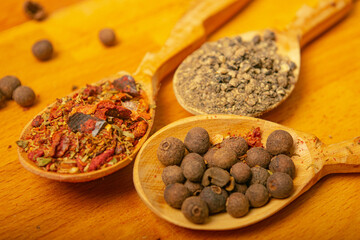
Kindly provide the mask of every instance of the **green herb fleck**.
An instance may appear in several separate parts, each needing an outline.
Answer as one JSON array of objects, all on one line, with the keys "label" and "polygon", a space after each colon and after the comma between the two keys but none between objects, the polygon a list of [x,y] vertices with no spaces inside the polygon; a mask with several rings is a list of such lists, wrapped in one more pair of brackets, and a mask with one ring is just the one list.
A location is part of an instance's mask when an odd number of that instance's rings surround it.
[{"label": "green herb fleck", "polygon": [[127,131],[123,131],[122,134],[127,137],[131,138],[135,138],[133,133]]},{"label": "green herb fleck", "polygon": [[37,165],[40,167],[46,166],[47,164],[51,162],[52,158],[39,157],[35,160],[37,161]]},{"label": "green herb fleck", "polygon": [[23,149],[27,147],[29,142],[26,140],[18,140],[17,142],[16,140],[16,144],[20,147],[23,148]]}]

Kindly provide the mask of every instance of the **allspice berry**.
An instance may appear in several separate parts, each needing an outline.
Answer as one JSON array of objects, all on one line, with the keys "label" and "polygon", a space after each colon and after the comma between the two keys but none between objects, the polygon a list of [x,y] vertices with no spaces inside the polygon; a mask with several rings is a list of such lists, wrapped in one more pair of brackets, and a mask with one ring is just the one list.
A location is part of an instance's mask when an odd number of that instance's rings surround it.
[{"label": "allspice berry", "polygon": [[209,186],[204,188],[200,194],[200,198],[206,202],[209,208],[209,210],[211,214],[220,212],[226,209],[226,200],[228,196],[228,193],[223,189],[217,186]]},{"label": "allspice berry", "polygon": [[32,52],[33,54],[38,60],[43,61],[49,60],[52,56],[53,52],[53,47],[52,43],[48,40],[44,39],[37,42],[32,46]]},{"label": "allspice berry", "polygon": [[110,28],[105,28],[99,31],[99,38],[103,45],[108,46],[106,47],[112,46],[116,44],[116,36],[114,30]]},{"label": "allspice berry", "polygon": [[188,189],[191,193],[193,195],[198,196],[204,187],[203,186],[201,183],[193,182],[192,182],[188,180],[186,180],[186,183],[185,181],[184,186],[188,188]]},{"label": "allspice berry", "polygon": [[181,166],[183,173],[186,178],[187,179],[194,182],[200,182],[206,169],[205,163],[203,159],[203,157],[196,153],[190,153],[186,155],[182,161]]},{"label": "allspice berry", "polygon": [[185,146],[183,142],[179,139],[174,137],[167,137],[161,142],[157,150],[157,155],[158,159],[162,164],[166,166],[173,165],[180,165],[185,153]]},{"label": "allspice berry", "polygon": [[233,193],[228,197],[226,204],[226,211],[233,217],[238,218],[243,216],[247,214],[249,210],[249,202],[245,195],[241,193],[237,192]]},{"label": "allspice berry", "polygon": [[13,76],[6,76],[0,79],[0,91],[2,92],[6,99],[11,99],[13,94],[14,90],[21,85],[21,83],[20,81],[17,77]]},{"label": "allspice berry", "polygon": [[221,148],[226,147],[231,149],[238,155],[236,156],[241,156],[245,154],[246,153],[248,149],[248,145],[245,139],[241,137],[229,137],[231,138],[226,138],[220,145]]},{"label": "allspice berry", "polygon": [[229,169],[237,162],[237,156],[235,152],[232,149],[228,148],[221,148],[216,151],[215,151],[211,162],[210,160],[208,163],[209,168],[210,167],[217,167],[228,170]]},{"label": "allspice berry", "polygon": [[36,97],[34,92],[30,87],[24,86],[19,86],[18,89],[17,87],[13,93],[13,98],[20,106],[24,107],[28,107],[32,105],[35,101]]},{"label": "allspice berry", "polygon": [[255,184],[261,184],[265,186],[268,178],[270,175],[267,169],[265,169],[261,167],[258,166],[256,167],[251,168],[251,174],[250,185]]},{"label": "allspice berry", "polygon": [[185,182],[185,178],[183,174],[182,170],[179,166],[175,165],[171,165],[164,168],[162,174],[162,179],[165,185],[168,185],[174,183],[183,183]]},{"label": "allspice berry", "polygon": [[247,190],[245,195],[248,199],[251,206],[254,207],[261,207],[265,205],[268,201],[269,199],[269,195],[268,191],[264,185],[260,184],[252,184]]},{"label": "allspice berry", "polygon": [[278,172],[282,172],[288,174],[293,180],[295,176],[295,166],[292,160],[289,156],[282,154],[279,155],[274,157],[273,157],[269,165],[269,168],[273,173]]},{"label": "allspice berry", "polygon": [[253,147],[255,148],[251,148],[247,153],[246,162],[250,167],[254,167],[257,165],[264,168],[268,168],[271,158],[271,156],[264,148],[258,147]]},{"label": "allspice berry", "polygon": [[266,146],[267,151],[273,155],[284,154],[289,155],[291,149],[293,145],[293,139],[291,135],[286,131],[282,130],[276,130],[270,134],[267,139]]},{"label": "allspice berry", "polygon": [[267,181],[267,188],[272,197],[277,198],[287,198],[291,194],[293,187],[293,182],[291,178],[288,174],[280,172],[276,172],[270,176]]},{"label": "allspice berry", "polygon": [[197,153],[201,155],[205,153],[206,153],[210,146],[210,138],[208,132],[203,128],[199,127],[195,127],[191,129],[190,129],[186,136],[185,135],[184,143],[189,152],[193,152]]},{"label": "allspice berry", "polygon": [[191,195],[190,191],[182,184],[180,183],[173,183],[175,184],[170,184],[167,186],[166,187],[164,191],[164,198],[167,203],[168,204],[172,207],[175,208],[180,209],[185,199]]},{"label": "allspice berry", "polygon": [[181,210],[185,217],[190,221],[197,224],[201,224],[204,223],[209,215],[209,209],[205,201],[203,201],[200,197],[194,196],[188,198],[184,201],[182,205]]},{"label": "allspice berry", "polygon": [[25,1],[23,6],[25,14],[31,19],[33,19],[39,21],[43,20],[46,16],[46,14],[43,8],[39,3],[32,1]]},{"label": "allspice berry", "polygon": [[250,167],[246,164],[242,162],[238,162],[232,166],[230,170],[230,173],[234,178],[237,184],[243,184],[247,182],[251,177],[252,173]]}]

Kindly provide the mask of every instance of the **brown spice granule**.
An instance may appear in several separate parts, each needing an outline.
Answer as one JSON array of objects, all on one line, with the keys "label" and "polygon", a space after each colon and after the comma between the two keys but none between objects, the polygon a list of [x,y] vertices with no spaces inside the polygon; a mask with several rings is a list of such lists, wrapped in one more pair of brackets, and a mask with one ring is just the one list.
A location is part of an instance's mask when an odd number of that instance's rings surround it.
[{"label": "brown spice granule", "polygon": [[280,102],[285,95],[289,92],[295,80],[293,71],[297,66],[286,57],[281,56],[276,53],[277,49],[274,32],[266,30],[263,37],[257,35],[250,41],[243,41],[240,36],[232,38],[223,38],[215,42],[209,42],[205,44],[186,59],[179,67],[175,75],[177,82],[175,88],[178,94],[185,101],[188,106],[209,114],[225,114],[256,115],[266,110],[276,103]]}]

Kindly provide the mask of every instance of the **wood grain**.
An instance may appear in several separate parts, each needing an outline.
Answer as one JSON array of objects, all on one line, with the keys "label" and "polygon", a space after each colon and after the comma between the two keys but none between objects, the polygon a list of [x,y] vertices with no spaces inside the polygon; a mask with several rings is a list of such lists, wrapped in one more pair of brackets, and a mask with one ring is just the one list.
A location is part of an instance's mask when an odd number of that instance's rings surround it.
[{"label": "wood grain", "polygon": [[[83,86],[121,70],[133,72],[146,51],[157,51],[165,41],[175,23],[193,2],[184,0],[159,1],[129,0],[118,1],[112,0],[86,0],[55,11],[47,21],[40,23],[31,21],[0,31],[0,76],[11,74],[19,76],[23,83],[32,87],[39,96],[37,104],[26,111],[13,102],[8,102],[6,107],[0,110],[0,152],[2,156],[0,163],[0,239],[61,239],[65,238],[94,239],[185,239],[253,238],[264,239],[359,239],[360,209],[359,201],[360,189],[360,174],[344,174],[330,175],[324,178],[298,199],[273,216],[256,224],[239,230],[212,232],[188,230],[164,221],[149,210],[137,195],[132,182],[132,164],[107,177],[92,182],[79,184],[59,183],[38,177],[25,170],[17,160],[15,143],[24,125],[38,112],[56,98],[70,93],[72,85]],[[312,133],[328,144],[356,137],[360,131],[360,102],[358,98],[360,91],[358,81],[360,74],[360,54],[358,50],[360,35],[358,24],[360,17],[360,3],[355,1],[354,9],[347,18],[306,46],[302,51],[301,75],[293,93],[284,103],[262,117],[300,131]],[[292,20],[295,13],[304,3],[314,6],[317,0],[292,1],[278,0],[258,0],[252,2],[248,7],[212,36],[211,40],[253,30],[274,27],[282,29]],[[158,98],[153,132],[176,120],[190,115],[177,104],[172,88],[171,75],[162,84]],[[50,38],[54,43],[57,55],[51,61],[44,63],[37,62],[30,53],[32,42],[45,37]],[[97,31],[104,26],[115,28],[121,43],[113,48],[104,48],[97,40]],[[9,16],[5,1],[0,1],[1,13]],[[56,1],[47,1],[52,5]]]}]

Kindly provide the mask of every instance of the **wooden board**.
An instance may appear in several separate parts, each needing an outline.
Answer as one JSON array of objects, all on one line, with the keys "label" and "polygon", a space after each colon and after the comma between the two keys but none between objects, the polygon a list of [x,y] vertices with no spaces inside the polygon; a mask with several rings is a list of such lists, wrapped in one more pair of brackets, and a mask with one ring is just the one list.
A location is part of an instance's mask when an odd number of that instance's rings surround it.
[{"label": "wooden board", "polygon": [[[25,111],[14,102],[8,102],[6,107],[0,110],[0,153],[2,157],[0,163],[0,239],[27,239],[42,238],[49,239],[75,238],[163,239],[181,239],[185,238],[208,239],[254,238],[267,239],[283,238],[322,239],[355,239],[359,237],[360,211],[359,201],[360,189],[360,174],[340,174],[326,177],[298,199],[275,215],[257,224],[238,230],[218,232],[193,231],[172,225],[153,214],[138,197],[132,182],[132,164],[109,176],[93,182],[78,184],[60,183],[44,179],[27,172],[18,162],[15,143],[24,125],[38,112],[56,98],[70,93],[73,85],[82,86],[121,70],[132,72],[146,52],[158,50],[165,41],[173,25],[194,1],[188,0],[155,1],[135,0],[105,0],[63,1],[48,0],[43,2],[46,9],[51,9],[51,16],[43,22],[26,21],[18,9],[22,1],[0,1],[0,13],[7,18],[0,18],[0,77],[9,74],[17,75],[25,85],[31,86],[39,96],[37,104]],[[360,43],[360,31],[357,26],[360,19],[360,4],[356,1],[355,8],[347,18],[303,49],[301,74],[293,94],[279,107],[262,117],[298,130],[315,134],[325,143],[335,143],[358,136],[360,131],[360,86],[358,82],[360,75],[360,52],[356,50]],[[293,19],[296,10],[306,3],[314,6],[315,0],[294,1],[276,0],[259,0],[253,2],[240,14],[211,37],[212,40],[242,32],[270,27],[282,28]],[[171,75],[163,83],[159,93],[154,131],[178,119],[190,116],[176,101],[172,88]],[[51,61],[42,63],[35,60],[30,51],[33,42],[42,38],[49,38],[54,44],[56,55]],[[98,30],[104,27],[114,27],[121,42],[114,48],[104,48],[97,39]]]}]

